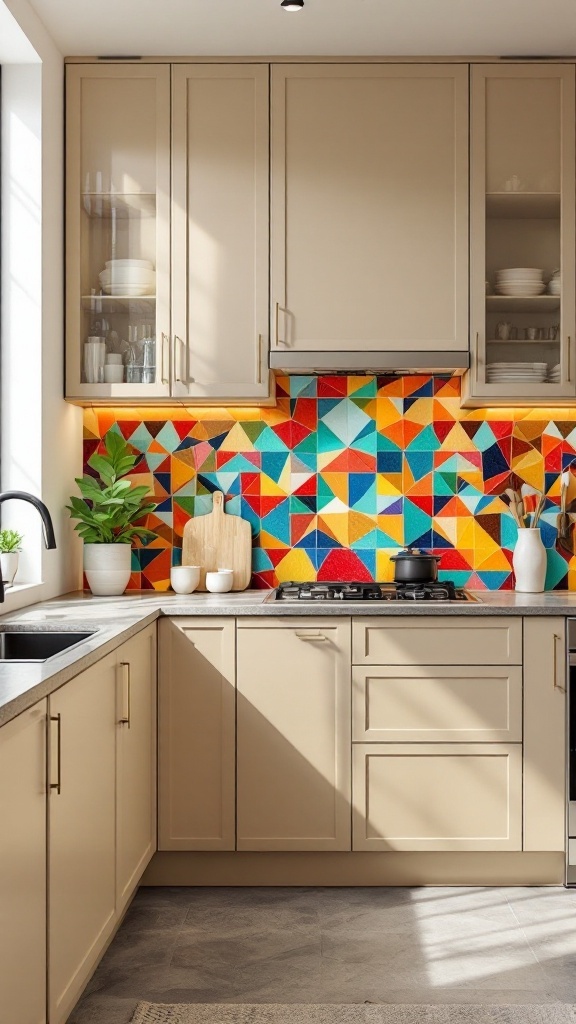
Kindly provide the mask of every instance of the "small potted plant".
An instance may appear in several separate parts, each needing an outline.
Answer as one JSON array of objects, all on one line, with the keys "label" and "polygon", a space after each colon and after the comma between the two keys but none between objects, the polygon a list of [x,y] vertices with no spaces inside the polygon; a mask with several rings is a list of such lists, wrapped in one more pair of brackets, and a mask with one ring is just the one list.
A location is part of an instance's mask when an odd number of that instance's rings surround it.
[{"label": "small potted plant", "polygon": [[89,475],[75,480],[83,497],[72,496],[67,507],[72,519],[78,520],[75,529],[84,540],[84,569],[92,594],[100,596],[115,596],[123,593],[130,579],[132,542],[135,536],[145,541],[155,538],[154,532],[135,524],[157,507],[150,500],[150,492],[147,486],[133,486],[129,480],[123,479],[134,467],[140,457],[132,455],[129,446],[119,433],[109,429],[104,439],[105,454],[94,453],[87,463],[99,475],[99,480]]},{"label": "small potted plant", "polygon": [[0,530],[0,573],[5,586],[12,586],[18,569],[19,555],[23,539],[23,535],[17,531],[9,529]]}]

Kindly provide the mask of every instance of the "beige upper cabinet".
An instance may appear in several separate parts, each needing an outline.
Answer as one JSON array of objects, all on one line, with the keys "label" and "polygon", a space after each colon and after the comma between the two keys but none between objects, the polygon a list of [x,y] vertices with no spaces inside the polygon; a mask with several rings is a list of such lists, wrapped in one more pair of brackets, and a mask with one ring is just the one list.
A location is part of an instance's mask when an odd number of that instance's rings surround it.
[{"label": "beige upper cabinet", "polygon": [[[79,400],[111,401],[167,398],[170,394],[170,67],[165,65],[88,65],[67,66],[66,155],[66,252],[67,398]],[[105,368],[106,360],[111,358],[117,369]],[[114,375],[120,379],[115,383],[106,381]]]},{"label": "beige upper cabinet", "polygon": [[[113,64],[73,64],[67,70],[67,398],[80,402],[210,401],[265,402],[270,394],[268,315],[269,271],[269,74],[267,65]],[[111,356],[116,368],[104,366]]]},{"label": "beige upper cabinet", "polygon": [[159,850],[235,850],[235,619],[179,618],[174,620],[161,619],[159,623]]},{"label": "beige upper cabinet", "polygon": [[350,849],[351,724],[350,719],[350,619],[272,619],[258,624],[240,619],[237,638],[237,850],[276,850],[341,851]]},{"label": "beige upper cabinet", "polygon": [[115,655],[109,655],[58,690],[49,697],[49,857],[48,880],[49,1024],[64,1024],[98,961],[115,924],[116,903],[115,822],[117,680]]},{"label": "beige upper cabinet", "polygon": [[46,724],[47,708],[46,701],[42,701],[0,729],[0,902],[0,1020],[5,1024],[46,1024]]},{"label": "beige upper cabinet", "polygon": [[279,350],[465,351],[468,347],[468,68],[462,65],[392,64],[291,64],[272,67],[271,300],[271,348]]},{"label": "beige upper cabinet", "polygon": [[117,700],[116,709],[117,737],[117,782],[116,805],[117,866],[117,908],[121,909],[129,900],[156,848],[156,755],[157,741],[156,718],[157,695],[156,678],[156,625],[142,631],[121,646],[118,658],[116,673]]},{"label": "beige upper cabinet", "polygon": [[471,68],[471,313],[472,367],[466,381],[465,402],[469,405],[547,404],[557,400],[574,399],[576,394],[575,287],[575,107],[575,66],[564,64],[513,64],[476,65]]},{"label": "beige upper cabinet", "polygon": [[266,398],[269,393],[268,349],[268,284],[269,74],[268,65],[175,65],[173,69],[173,234],[172,238],[173,270],[174,393],[176,397],[195,399],[237,398],[244,399]]}]

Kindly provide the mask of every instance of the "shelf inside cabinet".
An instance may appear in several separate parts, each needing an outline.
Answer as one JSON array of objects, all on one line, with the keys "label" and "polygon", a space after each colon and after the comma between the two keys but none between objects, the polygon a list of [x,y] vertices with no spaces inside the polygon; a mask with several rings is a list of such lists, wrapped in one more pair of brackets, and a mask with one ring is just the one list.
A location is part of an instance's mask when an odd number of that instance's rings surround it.
[{"label": "shelf inside cabinet", "polygon": [[126,296],[91,295],[82,297],[82,309],[87,312],[98,313],[121,313],[125,312],[149,314],[156,301],[156,296]]},{"label": "shelf inside cabinet", "polygon": [[535,296],[518,296],[490,295],[486,296],[486,312],[505,312],[548,313],[560,309],[560,297],[546,294]]},{"label": "shelf inside cabinet", "polygon": [[488,217],[502,218],[543,219],[560,218],[560,194],[547,192],[492,192],[486,194],[486,213]]},{"label": "shelf inside cabinet", "polygon": [[96,218],[111,219],[113,215],[120,219],[127,219],[136,215],[147,217],[156,217],[156,193],[105,193],[83,192],[82,197],[83,208],[89,217]]},{"label": "shelf inside cabinet", "polygon": [[559,339],[508,339],[486,338],[486,344],[503,346],[512,345],[534,346],[545,345],[559,345]]}]

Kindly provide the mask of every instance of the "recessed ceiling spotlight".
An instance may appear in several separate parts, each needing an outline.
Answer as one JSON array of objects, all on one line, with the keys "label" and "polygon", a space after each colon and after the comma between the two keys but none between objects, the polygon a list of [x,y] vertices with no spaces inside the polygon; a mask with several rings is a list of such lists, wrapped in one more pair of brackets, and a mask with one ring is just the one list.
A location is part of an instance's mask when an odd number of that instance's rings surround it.
[{"label": "recessed ceiling spotlight", "polygon": [[303,9],[304,5],[304,0],[282,0],[281,7],[286,10],[295,12]]}]

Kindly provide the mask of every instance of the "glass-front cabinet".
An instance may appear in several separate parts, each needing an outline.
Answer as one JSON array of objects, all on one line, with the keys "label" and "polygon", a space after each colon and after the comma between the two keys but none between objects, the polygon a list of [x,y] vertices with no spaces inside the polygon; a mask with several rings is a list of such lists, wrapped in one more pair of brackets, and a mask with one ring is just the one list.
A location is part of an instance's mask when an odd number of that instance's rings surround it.
[{"label": "glass-front cabinet", "polygon": [[161,398],[170,396],[170,69],[168,65],[115,66],[113,76],[109,67],[96,65],[68,67],[67,153],[67,398],[102,400]]},{"label": "glass-front cabinet", "polygon": [[67,351],[66,398],[80,403],[190,401],[266,402],[269,397],[268,344],[268,72],[267,66],[214,64],[171,67],[168,63],[135,64],[114,62],[67,65]]},{"label": "glass-front cabinet", "polygon": [[466,405],[545,404],[576,397],[575,320],[575,156],[574,65],[494,64],[472,66],[471,113],[471,369],[466,379]]}]

